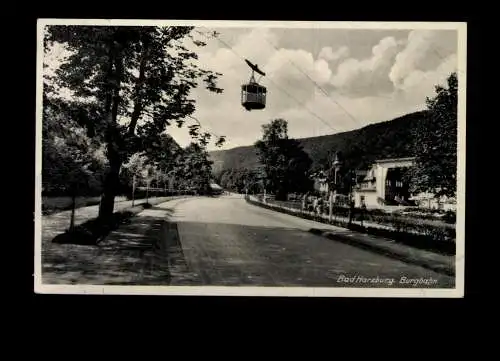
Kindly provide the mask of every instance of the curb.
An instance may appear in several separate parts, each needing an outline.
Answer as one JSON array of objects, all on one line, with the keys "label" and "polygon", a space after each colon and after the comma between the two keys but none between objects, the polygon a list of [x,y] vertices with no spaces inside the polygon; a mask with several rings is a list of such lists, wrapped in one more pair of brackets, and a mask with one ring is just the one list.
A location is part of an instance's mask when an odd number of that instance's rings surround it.
[{"label": "curb", "polygon": [[[449,276],[456,277],[455,268],[444,262],[426,260],[412,255],[403,249],[397,251],[388,245],[372,244],[356,238],[347,236],[343,234],[338,234],[327,231],[322,231],[318,229],[310,229],[309,233],[315,234],[336,241],[351,245],[407,263],[419,266],[435,272]],[[283,212],[277,207],[262,207],[281,213],[287,214],[301,218],[301,217],[287,212]],[[248,199],[247,202],[256,206],[261,207],[262,203],[256,200]],[[406,245],[401,245],[401,247],[407,247],[408,249],[412,249],[416,252],[421,251]],[[345,229],[348,231],[357,234],[358,232]]]},{"label": "curb", "polygon": [[133,213],[133,217],[139,213],[148,209],[150,207],[146,207],[147,203],[151,207],[155,206],[156,205],[174,200],[179,199],[187,198],[187,196],[173,196],[171,197],[162,197],[161,196],[162,200],[156,199],[153,201],[144,202],[136,205],[121,209],[121,210],[115,212],[113,213],[129,212]]},{"label": "curb", "polygon": [[337,234],[330,232],[326,232],[316,229],[310,229],[309,232],[316,235],[322,236],[331,240],[337,241],[370,251],[379,254],[408,263],[423,267],[438,273],[454,277],[455,275],[455,270],[452,266],[451,269],[447,264],[428,261],[413,257],[405,252],[398,252],[392,249],[378,245],[374,245],[360,240],[353,237],[349,237],[341,234]]}]

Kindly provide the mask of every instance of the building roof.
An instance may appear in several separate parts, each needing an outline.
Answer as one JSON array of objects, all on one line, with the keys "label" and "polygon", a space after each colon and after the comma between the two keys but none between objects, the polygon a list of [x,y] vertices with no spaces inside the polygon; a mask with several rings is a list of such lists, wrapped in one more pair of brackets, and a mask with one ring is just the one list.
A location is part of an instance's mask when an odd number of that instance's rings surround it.
[{"label": "building roof", "polygon": [[327,178],[327,171],[321,170],[319,170],[309,175],[312,177],[315,178]]},{"label": "building roof", "polygon": [[218,184],[212,183],[211,182],[210,186],[212,189],[221,190],[222,190],[222,186],[221,188]]},{"label": "building roof", "polygon": [[401,158],[390,158],[375,160],[374,163],[380,163],[397,162],[413,161],[417,158],[413,157],[403,157]]},{"label": "building roof", "polygon": [[369,192],[375,192],[376,190],[376,188],[374,187],[370,188],[357,188],[354,190],[358,193]]}]

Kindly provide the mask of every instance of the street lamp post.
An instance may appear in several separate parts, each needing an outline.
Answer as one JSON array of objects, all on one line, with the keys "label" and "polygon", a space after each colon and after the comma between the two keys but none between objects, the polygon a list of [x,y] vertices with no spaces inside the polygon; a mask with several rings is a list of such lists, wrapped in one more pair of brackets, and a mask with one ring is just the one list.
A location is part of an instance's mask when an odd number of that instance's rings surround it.
[{"label": "street lamp post", "polygon": [[336,194],[338,188],[337,173],[341,167],[342,163],[339,158],[338,153],[335,153],[335,157],[333,163],[332,162],[334,173],[334,177],[333,182],[330,182],[330,185],[332,185],[334,189],[329,189],[329,195],[330,193],[329,202],[329,222],[333,221],[332,220],[333,214],[333,205],[334,191]]},{"label": "street lamp post", "polygon": [[134,207],[135,196],[136,180],[136,176],[134,173],[133,177],[132,192],[132,207]]}]

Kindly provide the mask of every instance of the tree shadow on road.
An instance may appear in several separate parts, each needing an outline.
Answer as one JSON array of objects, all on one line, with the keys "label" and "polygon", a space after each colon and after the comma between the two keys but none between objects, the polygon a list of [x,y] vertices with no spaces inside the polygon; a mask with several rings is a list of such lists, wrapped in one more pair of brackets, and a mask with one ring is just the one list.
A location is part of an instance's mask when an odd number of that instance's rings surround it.
[{"label": "tree shadow on road", "polygon": [[[159,210],[166,210],[160,206],[158,212],[143,212],[107,236],[101,243],[93,246],[49,243],[49,247],[42,252],[42,282],[48,284],[137,285],[158,285],[283,286],[320,287],[353,287],[353,285],[337,283],[338,275],[357,274],[366,277],[427,277],[440,278],[440,288],[454,287],[454,278],[444,276],[379,255],[308,233],[298,228],[264,227],[259,225],[193,222],[168,222]],[[354,287],[371,287],[364,283]]]},{"label": "tree shadow on road", "polygon": [[104,223],[98,218],[89,220],[79,225],[75,226],[73,230],[68,230],[65,232],[58,235],[52,239],[52,243],[63,244],[88,245],[96,245],[112,231],[118,229],[119,227],[130,223],[132,217],[142,209],[138,208],[139,209],[118,212],[114,213],[109,221],[109,222]]},{"label": "tree shadow on road", "polygon": [[175,210],[173,207],[163,207],[155,205],[151,205],[145,209],[152,210],[157,210],[165,212],[167,216],[170,216],[174,214]]},{"label": "tree shadow on road", "polygon": [[98,285],[115,284],[131,285],[138,284],[145,285],[149,284],[168,285],[170,281],[170,275],[167,258],[161,245],[162,233],[165,232],[164,218],[139,215],[130,222],[121,225],[120,228],[111,233],[98,245],[52,244],[42,252],[42,283],[75,284],[94,284]]}]

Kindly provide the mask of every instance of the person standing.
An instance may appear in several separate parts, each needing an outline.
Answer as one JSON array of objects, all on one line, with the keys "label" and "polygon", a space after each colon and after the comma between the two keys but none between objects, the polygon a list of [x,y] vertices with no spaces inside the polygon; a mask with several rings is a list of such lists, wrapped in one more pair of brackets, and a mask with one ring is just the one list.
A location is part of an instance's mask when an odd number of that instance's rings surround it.
[{"label": "person standing", "polygon": [[302,212],[305,212],[306,211],[307,203],[308,193],[305,193],[302,198],[302,202],[301,207]]}]

